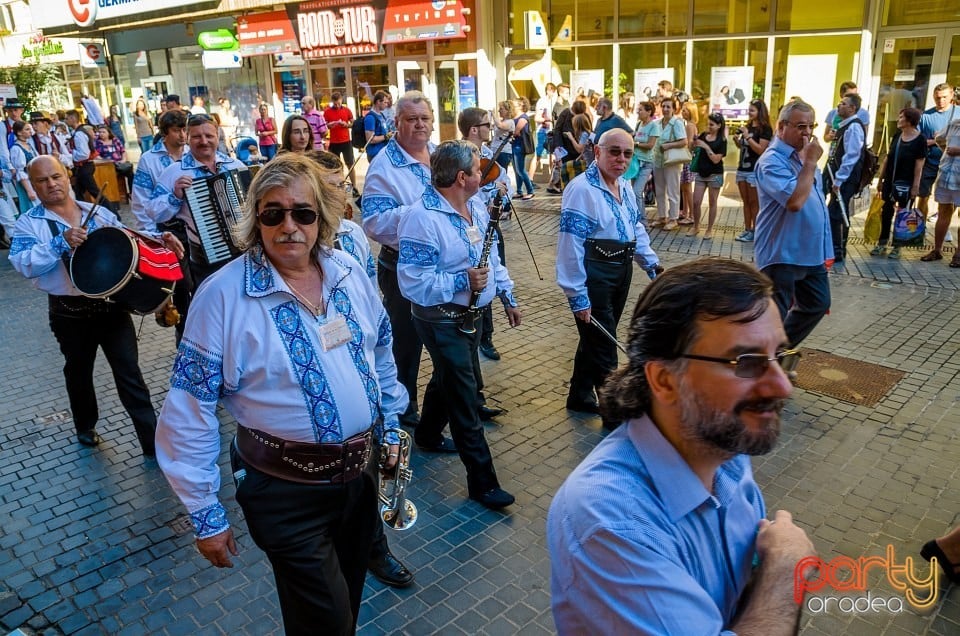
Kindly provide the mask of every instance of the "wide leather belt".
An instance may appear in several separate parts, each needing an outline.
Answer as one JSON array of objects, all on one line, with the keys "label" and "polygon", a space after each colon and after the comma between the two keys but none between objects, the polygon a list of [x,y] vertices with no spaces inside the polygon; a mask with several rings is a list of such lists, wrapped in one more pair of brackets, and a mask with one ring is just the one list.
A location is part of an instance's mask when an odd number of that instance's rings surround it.
[{"label": "wide leather belt", "polygon": [[49,294],[48,299],[48,310],[50,314],[78,318],[100,315],[120,310],[117,306],[104,300],[82,296],[62,295]]},{"label": "wide leather belt", "polygon": [[414,317],[427,322],[461,322],[469,310],[467,306],[452,303],[448,303],[431,306],[422,306],[411,303],[411,312]]},{"label": "wide leather belt", "polygon": [[585,258],[589,260],[613,263],[630,263],[635,253],[635,242],[623,242],[607,239],[586,239],[585,244]]},{"label": "wide leather belt", "polygon": [[238,425],[237,450],[242,459],[253,468],[276,478],[299,483],[312,484],[342,484],[353,480],[361,475],[369,459],[371,450],[371,430],[351,437],[342,443],[326,443],[318,444],[288,441],[257,430]]}]

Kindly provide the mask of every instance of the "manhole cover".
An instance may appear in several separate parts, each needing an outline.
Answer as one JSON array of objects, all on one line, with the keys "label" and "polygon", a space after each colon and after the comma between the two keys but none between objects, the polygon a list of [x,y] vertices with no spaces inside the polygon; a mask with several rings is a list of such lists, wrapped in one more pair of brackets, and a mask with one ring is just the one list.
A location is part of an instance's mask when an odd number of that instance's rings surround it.
[{"label": "manhole cover", "polygon": [[797,370],[796,386],[812,392],[827,395],[849,403],[867,406],[874,406],[900,381],[905,374],[898,370],[848,358],[813,349],[801,349],[802,358]]}]

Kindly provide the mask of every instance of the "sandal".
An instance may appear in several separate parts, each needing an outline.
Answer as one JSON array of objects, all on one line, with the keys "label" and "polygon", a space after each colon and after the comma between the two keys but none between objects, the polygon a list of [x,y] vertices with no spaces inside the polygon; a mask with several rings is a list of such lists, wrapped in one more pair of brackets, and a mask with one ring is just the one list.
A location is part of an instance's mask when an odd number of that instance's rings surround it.
[{"label": "sandal", "polygon": [[678,219],[678,224],[683,226],[692,225],[694,224],[694,220],[690,218],[686,217],[685,217]]},{"label": "sandal", "polygon": [[951,260],[949,264],[949,267],[954,268],[960,268],[960,259],[956,256],[954,256]]},{"label": "sandal", "polygon": [[930,252],[920,258],[921,261],[926,262],[938,261],[943,259],[942,253],[936,250],[931,250]]},{"label": "sandal", "polygon": [[926,543],[921,550],[920,554],[925,560],[929,561],[935,557],[944,573],[950,581],[956,584],[960,582],[960,575],[957,571],[958,566],[949,561],[945,554],[935,540],[931,540]]}]

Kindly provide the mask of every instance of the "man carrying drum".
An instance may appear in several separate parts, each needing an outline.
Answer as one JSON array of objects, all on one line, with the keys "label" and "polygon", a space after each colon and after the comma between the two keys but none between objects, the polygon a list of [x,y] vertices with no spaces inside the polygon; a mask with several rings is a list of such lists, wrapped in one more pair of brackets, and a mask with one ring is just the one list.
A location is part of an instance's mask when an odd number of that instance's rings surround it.
[{"label": "man carrying drum", "polygon": [[[14,268],[48,294],[50,327],[65,359],[64,376],[78,443],[87,446],[96,446],[102,441],[95,427],[99,416],[93,378],[97,349],[102,348],[114,376],[119,398],[132,419],[144,456],[154,457],[155,412],[139,366],[136,335],[130,314],[113,302],[82,296],[71,280],[68,269],[69,258],[91,233],[103,227],[123,227],[113,213],[99,206],[91,214],[92,204],[74,200],[70,195],[70,181],[64,166],[55,156],[39,156],[27,165],[27,174],[41,204],[19,218],[16,224],[9,258]],[[180,257],[184,247],[170,232],[164,232],[161,237],[165,246]]]}]

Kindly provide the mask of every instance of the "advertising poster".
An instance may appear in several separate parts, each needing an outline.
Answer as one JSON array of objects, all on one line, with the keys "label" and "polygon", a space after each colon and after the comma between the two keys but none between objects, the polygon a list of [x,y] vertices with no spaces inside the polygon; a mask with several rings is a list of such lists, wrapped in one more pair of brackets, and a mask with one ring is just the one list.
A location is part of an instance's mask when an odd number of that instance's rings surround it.
[{"label": "advertising poster", "polygon": [[740,67],[713,67],[711,71],[710,106],[710,113],[719,113],[727,119],[744,120],[748,118],[749,102],[752,96],[754,70],[752,66],[742,66]]},{"label": "advertising poster", "polygon": [[459,111],[469,107],[477,107],[477,96],[476,77],[467,75],[459,77]]},{"label": "advertising poster", "polygon": [[604,69],[582,69],[580,70],[570,70],[570,77],[571,97],[574,98],[581,94],[587,96],[593,91],[602,95],[604,91]]},{"label": "advertising poster", "polygon": [[651,97],[657,94],[657,86],[660,81],[665,80],[676,86],[675,77],[675,72],[673,68],[656,68],[654,69],[634,69],[634,92],[637,102],[644,101],[649,101]]}]

